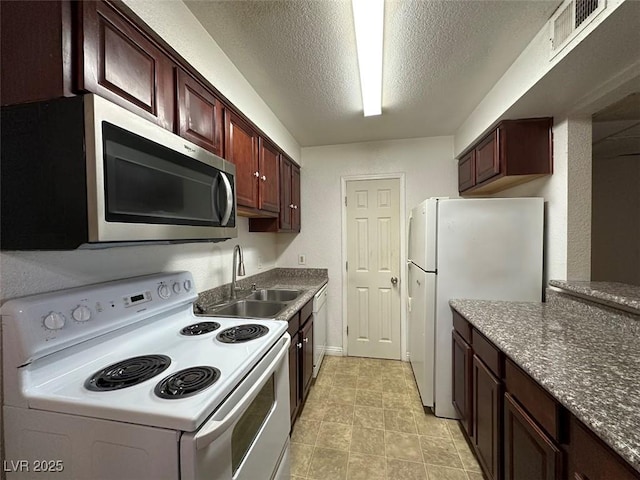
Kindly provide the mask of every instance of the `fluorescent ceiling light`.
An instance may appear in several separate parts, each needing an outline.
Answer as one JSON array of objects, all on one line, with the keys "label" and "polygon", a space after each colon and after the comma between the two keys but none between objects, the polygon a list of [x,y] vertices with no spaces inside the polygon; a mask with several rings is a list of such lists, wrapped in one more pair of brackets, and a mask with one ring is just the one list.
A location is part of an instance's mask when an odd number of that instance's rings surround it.
[{"label": "fluorescent ceiling light", "polygon": [[352,5],[355,29],[357,49],[364,114],[364,116],[381,115],[382,89],[383,28],[384,14],[384,0],[352,0]]}]

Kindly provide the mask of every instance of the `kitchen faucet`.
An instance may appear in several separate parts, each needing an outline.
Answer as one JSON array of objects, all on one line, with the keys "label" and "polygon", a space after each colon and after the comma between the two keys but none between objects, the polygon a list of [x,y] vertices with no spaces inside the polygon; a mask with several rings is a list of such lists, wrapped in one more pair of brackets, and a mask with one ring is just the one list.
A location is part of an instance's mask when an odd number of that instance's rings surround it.
[{"label": "kitchen faucet", "polygon": [[[231,289],[231,299],[237,299],[237,290],[240,290],[236,285],[237,279],[236,275],[239,276],[245,276],[245,269],[243,259],[243,254],[242,249],[239,244],[234,247],[233,256],[232,276]],[[238,253],[239,255],[239,264],[238,261]],[[235,269],[237,264],[237,270]]]}]

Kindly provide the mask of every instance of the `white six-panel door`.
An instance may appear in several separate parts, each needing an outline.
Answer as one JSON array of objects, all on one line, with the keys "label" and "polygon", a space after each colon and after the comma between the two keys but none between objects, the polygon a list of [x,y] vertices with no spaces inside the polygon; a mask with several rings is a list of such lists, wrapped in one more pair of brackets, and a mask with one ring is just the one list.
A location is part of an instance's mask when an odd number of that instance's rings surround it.
[{"label": "white six-panel door", "polygon": [[399,282],[400,262],[400,179],[377,179],[348,181],[346,185],[347,205],[347,303],[348,355],[392,359],[401,359],[400,321],[401,317],[400,286]]}]

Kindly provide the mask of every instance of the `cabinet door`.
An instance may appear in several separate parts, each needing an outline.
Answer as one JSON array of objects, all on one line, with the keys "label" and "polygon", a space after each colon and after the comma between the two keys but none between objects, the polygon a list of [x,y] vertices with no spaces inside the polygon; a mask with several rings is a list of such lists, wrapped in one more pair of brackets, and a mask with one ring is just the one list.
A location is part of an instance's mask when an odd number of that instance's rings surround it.
[{"label": "cabinet door", "polygon": [[473,408],[473,443],[480,463],[490,480],[501,480],[501,453],[500,449],[501,441],[501,420],[502,384],[478,357],[474,354],[473,361],[473,398],[472,402]]},{"label": "cabinet door", "polygon": [[280,201],[279,224],[279,229],[285,231],[291,230],[291,226],[293,207],[291,194],[292,172],[292,163],[283,156],[281,156],[280,167]]},{"label": "cabinet door", "polygon": [[301,379],[302,383],[301,388],[303,401],[306,397],[310,388],[311,384],[313,369],[313,318],[309,317],[301,331],[302,350],[301,367]]},{"label": "cabinet door", "polygon": [[460,417],[461,424],[471,439],[473,436],[472,407],[472,349],[457,332],[452,331],[453,343],[453,404]]},{"label": "cabinet door", "polygon": [[182,137],[212,152],[217,155],[222,156],[223,151],[222,128],[223,117],[222,110],[222,103],[198,81],[181,69],[178,69],[176,79],[178,119],[178,126],[177,133]]},{"label": "cabinet door", "polygon": [[458,167],[459,192],[463,191],[474,186],[475,184],[475,165],[474,152],[473,150],[459,160]]},{"label": "cabinet door", "polygon": [[236,187],[237,205],[258,208],[258,149],[258,136],[252,128],[238,116],[229,110],[225,110],[225,158],[236,165]]},{"label": "cabinet door", "polygon": [[299,367],[298,369],[299,359],[298,334],[292,336],[291,344],[289,350],[289,378],[290,400],[290,407],[291,425],[293,426],[297,413],[299,405]]},{"label": "cabinet door", "polygon": [[475,183],[478,184],[500,173],[499,150],[498,134],[499,130],[497,129],[486,137],[475,149],[475,164],[476,174]]},{"label": "cabinet door", "polygon": [[505,480],[560,480],[562,473],[562,455],[561,451],[511,395],[507,392],[504,397],[505,415],[505,449],[504,476]]},{"label": "cabinet door", "polygon": [[292,165],[291,190],[291,201],[293,205],[291,223],[291,230],[295,232],[300,232],[301,226],[300,196],[300,169],[296,165]]},{"label": "cabinet door", "polygon": [[77,2],[81,12],[80,48],[77,50],[83,53],[78,56],[78,83],[80,89],[96,93],[172,131],[174,130],[174,107],[175,97],[173,68],[175,64],[155,44],[132,23],[111,5],[105,2]]},{"label": "cabinet door", "polygon": [[276,212],[280,212],[279,195],[280,176],[279,173],[279,162],[280,154],[276,147],[266,140],[260,137],[259,160],[259,196],[258,209]]}]

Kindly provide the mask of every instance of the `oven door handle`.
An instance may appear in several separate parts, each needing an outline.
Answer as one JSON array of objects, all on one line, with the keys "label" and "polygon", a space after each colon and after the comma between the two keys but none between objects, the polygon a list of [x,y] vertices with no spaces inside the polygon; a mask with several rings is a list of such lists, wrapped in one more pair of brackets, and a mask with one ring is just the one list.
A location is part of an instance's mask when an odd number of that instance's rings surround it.
[{"label": "oven door handle", "polygon": [[285,336],[287,342],[281,348],[276,357],[262,375],[258,379],[243,398],[235,405],[225,417],[220,420],[210,420],[196,436],[196,449],[199,450],[205,448],[228,429],[231,424],[233,424],[257,395],[269,378],[276,370],[279,364],[288,353],[290,342],[288,336]]}]

